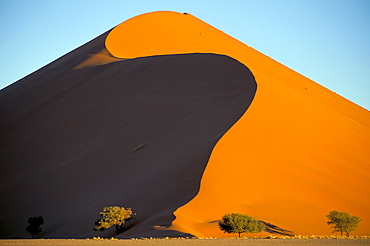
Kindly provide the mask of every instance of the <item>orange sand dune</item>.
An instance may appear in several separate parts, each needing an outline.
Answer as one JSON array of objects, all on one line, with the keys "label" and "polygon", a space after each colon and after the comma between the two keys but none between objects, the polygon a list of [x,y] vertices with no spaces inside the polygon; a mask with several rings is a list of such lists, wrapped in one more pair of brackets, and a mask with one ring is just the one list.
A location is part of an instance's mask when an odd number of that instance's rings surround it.
[{"label": "orange sand dune", "polygon": [[192,201],[177,210],[173,228],[198,236],[227,236],[219,231],[216,224],[211,222],[220,219],[223,214],[231,212],[245,213],[298,234],[331,234],[331,229],[326,224],[325,215],[332,210],[346,211],[359,216],[363,219],[356,235],[370,234],[370,112],[321,86],[189,14],[183,14],[172,12],[155,12],[138,16],[124,22],[112,30],[106,40],[106,47],[115,57],[126,58],[168,54],[191,53],[195,52],[224,54],[237,59],[250,68],[256,79],[258,86],[257,94],[250,108],[244,115],[218,143],[213,151],[202,180],[200,192]]},{"label": "orange sand dune", "polygon": [[[115,205],[130,207],[137,213],[134,227],[118,236],[122,238],[159,236],[231,236],[220,232],[216,223],[223,214],[233,212],[245,213],[271,224],[270,229],[282,234],[331,234],[331,229],[326,224],[325,214],[335,209],[360,216],[363,220],[355,234],[370,234],[370,157],[370,112],[308,79],[189,14],[163,11],[144,14],[128,20],[102,35],[0,91],[0,124],[0,238],[28,237],[25,228],[28,217],[42,215],[45,220],[43,238],[82,238],[96,236],[113,237],[114,229],[102,233],[93,231],[94,223],[103,207]],[[139,144],[145,145],[138,152],[132,151]]]}]

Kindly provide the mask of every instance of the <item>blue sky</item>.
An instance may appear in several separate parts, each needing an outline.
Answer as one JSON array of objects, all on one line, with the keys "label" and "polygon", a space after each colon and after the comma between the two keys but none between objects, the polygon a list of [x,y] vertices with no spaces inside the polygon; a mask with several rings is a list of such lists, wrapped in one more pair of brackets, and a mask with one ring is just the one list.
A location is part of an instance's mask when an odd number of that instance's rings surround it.
[{"label": "blue sky", "polygon": [[239,40],[333,91],[369,110],[370,102],[370,0],[197,0],[180,1],[176,0],[15,0],[0,0],[0,42],[1,46],[0,73],[0,88],[5,87],[78,47],[129,18],[151,11],[168,10],[180,12],[188,12]]}]

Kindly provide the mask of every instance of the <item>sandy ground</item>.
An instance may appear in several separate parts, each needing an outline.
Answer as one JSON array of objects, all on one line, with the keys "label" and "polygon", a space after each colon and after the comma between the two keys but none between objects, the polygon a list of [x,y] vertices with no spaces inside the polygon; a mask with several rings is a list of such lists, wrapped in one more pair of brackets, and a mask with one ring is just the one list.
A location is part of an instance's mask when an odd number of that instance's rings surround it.
[{"label": "sandy ground", "polygon": [[42,239],[38,240],[0,240],[0,245],[5,246],[19,246],[23,245],[32,246],[30,245],[39,246],[48,246],[52,245],[57,246],[67,246],[71,245],[82,246],[97,246],[104,245],[115,246],[128,245],[132,246],[149,245],[169,245],[173,246],[192,245],[200,245],[204,246],[213,245],[231,245],[235,246],[242,245],[260,246],[279,245],[291,246],[300,245],[313,245],[317,246],[342,245],[356,245],[361,246],[370,245],[370,239],[361,239],[357,240],[343,239],[171,239],[167,240],[165,239],[143,240],[80,240],[68,239],[64,240],[54,239]]}]

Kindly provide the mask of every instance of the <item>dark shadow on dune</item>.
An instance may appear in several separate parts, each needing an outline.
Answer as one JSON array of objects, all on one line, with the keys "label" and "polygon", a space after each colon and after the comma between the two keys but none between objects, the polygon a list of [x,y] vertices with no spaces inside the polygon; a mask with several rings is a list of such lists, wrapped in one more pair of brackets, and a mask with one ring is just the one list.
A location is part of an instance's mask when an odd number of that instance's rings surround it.
[{"label": "dark shadow on dune", "polygon": [[293,236],[294,234],[293,232],[282,228],[270,223],[264,221],[260,221],[263,222],[265,224],[266,228],[266,230],[265,231],[272,234],[275,234],[283,236]]},{"label": "dark shadow on dune", "polygon": [[256,82],[250,70],[239,62],[227,56],[211,54],[194,54],[159,56],[125,60],[99,66],[76,70],[72,69],[93,54],[103,50],[106,33],[10,86],[0,91],[0,164],[0,224],[7,226],[0,238],[25,237],[24,220],[35,214],[42,214],[46,221],[43,227],[47,238],[83,238],[95,236],[109,236],[110,232],[94,232],[93,228],[100,211],[107,206],[130,206],[137,215],[136,225],[119,236],[123,238],[137,237],[192,236],[182,232],[154,229],[169,227],[175,218],[173,212],[194,198],[198,192],[201,178],[215,144],[245,112],[253,100],[256,90]]},{"label": "dark shadow on dune", "polygon": [[216,220],[208,222],[209,224],[216,223],[220,222],[222,220]]}]

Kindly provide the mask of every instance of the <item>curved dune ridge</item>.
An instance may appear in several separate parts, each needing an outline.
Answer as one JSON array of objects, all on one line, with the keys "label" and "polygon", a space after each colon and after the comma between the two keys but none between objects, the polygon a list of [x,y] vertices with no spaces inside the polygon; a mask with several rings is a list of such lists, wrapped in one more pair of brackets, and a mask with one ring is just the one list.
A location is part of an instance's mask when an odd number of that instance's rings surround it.
[{"label": "curved dune ridge", "polygon": [[369,154],[370,140],[370,115],[368,111],[332,92],[189,14],[183,14],[172,12],[154,12],[135,17],[124,22],[113,29],[106,39],[106,47],[116,57],[129,58],[162,54],[172,54],[201,52],[223,54],[235,58],[250,68],[258,84],[258,89],[255,99],[247,112],[218,143],[213,151],[202,180],[200,192],[192,201],[177,210],[173,228],[198,236],[227,236],[218,230],[216,221],[225,213],[234,212],[246,213],[266,222],[276,225],[277,232],[303,234],[331,234],[331,229],[326,223],[325,215],[332,210],[347,211],[364,219],[355,234],[363,235],[370,233],[370,168]]},{"label": "curved dune ridge", "polygon": [[[94,223],[103,207],[112,205],[129,206],[137,213],[136,225],[118,237],[183,236],[208,236],[229,237],[218,229],[217,222],[225,213],[238,212],[248,214],[267,223],[268,233],[287,234],[330,234],[332,230],[326,223],[325,215],[332,210],[346,211],[363,219],[355,235],[370,234],[370,168],[368,151],[370,146],[370,115],[368,111],[332,92],[189,14],[161,11],[137,16],[128,20],[93,40],[6,88],[0,91],[0,115],[7,115],[0,120],[0,211],[0,237],[26,237],[25,225],[28,217],[42,215],[45,220],[43,236],[50,238],[81,238],[95,236],[113,236],[113,229],[102,233],[92,231]],[[137,151],[133,151],[137,146],[145,146]]]},{"label": "curved dune ridge", "polygon": [[43,238],[83,238],[97,236],[112,237],[115,229],[103,233],[93,231],[94,223],[103,207],[118,205],[132,208],[136,215],[135,226],[119,237],[132,237],[193,236],[179,231],[160,230],[169,227],[174,219],[173,211],[190,201],[199,191],[200,180],[214,145],[222,136],[246,111],[255,95],[256,83],[250,70],[241,63],[227,56],[211,54],[193,54],[158,56],[124,60],[111,59],[111,63],[106,63],[108,54],[104,47],[106,33],[12,85],[0,92],[0,114],[7,117],[0,120],[0,157],[1,161],[0,188],[0,238],[27,237],[25,227],[30,216],[44,216]]}]

